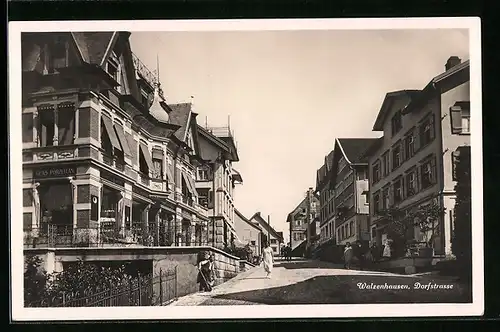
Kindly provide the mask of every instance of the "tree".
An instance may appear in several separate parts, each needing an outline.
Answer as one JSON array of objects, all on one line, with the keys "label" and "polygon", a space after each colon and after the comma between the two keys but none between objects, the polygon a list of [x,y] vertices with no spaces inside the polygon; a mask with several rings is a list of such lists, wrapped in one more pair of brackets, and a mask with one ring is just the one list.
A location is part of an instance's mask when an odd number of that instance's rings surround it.
[{"label": "tree", "polygon": [[471,203],[471,170],[470,147],[463,147],[458,150],[460,153],[457,157],[455,168],[455,176],[457,181],[455,186],[456,200],[454,210],[455,221],[454,222],[454,230],[452,240],[452,252],[456,257],[458,266],[463,277],[470,277],[472,264],[472,236]]},{"label": "tree", "polygon": [[431,231],[431,237],[426,240],[428,246],[432,246],[432,242],[439,226],[439,221],[445,212],[445,208],[433,201],[431,204],[419,206],[412,209],[404,210],[392,207],[378,213],[385,219],[388,224],[387,229],[388,236],[392,241],[393,250],[396,257],[405,255],[406,246],[411,239],[411,237],[414,227],[417,226],[421,232],[426,233]]}]

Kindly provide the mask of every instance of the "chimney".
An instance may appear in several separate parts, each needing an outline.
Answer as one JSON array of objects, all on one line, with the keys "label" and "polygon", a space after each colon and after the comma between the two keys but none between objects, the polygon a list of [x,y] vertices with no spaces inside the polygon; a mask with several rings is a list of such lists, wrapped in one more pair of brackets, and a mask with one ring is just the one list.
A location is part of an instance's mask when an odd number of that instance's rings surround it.
[{"label": "chimney", "polygon": [[451,69],[453,67],[460,64],[461,63],[461,59],[457,56],[451,56],[447,61],[445,66],[445,70],[447,71]]}]

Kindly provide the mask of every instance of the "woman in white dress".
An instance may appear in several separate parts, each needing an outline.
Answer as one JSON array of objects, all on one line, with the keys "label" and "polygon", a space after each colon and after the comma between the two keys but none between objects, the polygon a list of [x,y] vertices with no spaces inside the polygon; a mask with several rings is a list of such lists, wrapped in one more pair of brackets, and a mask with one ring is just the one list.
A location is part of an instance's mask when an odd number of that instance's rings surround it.
[{"label": "woman in white dress", "polygon": [[262,260],[264,269],[266,272],[266,277],[269,278],[271,277],[272,270],[274,262],[273,251],[272,249],[266,241],[264,244],[264,248],[262,254]]}]

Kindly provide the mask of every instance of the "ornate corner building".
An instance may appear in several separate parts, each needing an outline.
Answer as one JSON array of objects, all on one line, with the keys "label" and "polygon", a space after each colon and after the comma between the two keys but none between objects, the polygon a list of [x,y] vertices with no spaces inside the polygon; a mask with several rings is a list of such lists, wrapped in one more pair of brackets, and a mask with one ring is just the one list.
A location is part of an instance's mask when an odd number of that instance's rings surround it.
[{"label": "ornate corner building", "polygon": [[[200,133],[192,103],[169,104],[165,98],[158,79],[132,52],[128,32],[56,32],[50,33],[22,33],[22,71],[23,210],[24,244],[29,247],[50,246],[163,246],[222,245],[213,234],[216,227],[209,224],[209,208],[198,188],[199,170],[215,162],[199,149],[204,139]],[[226,142],[233,160],[237,149]],[[227,154],[221,160],[229,159]]]}]

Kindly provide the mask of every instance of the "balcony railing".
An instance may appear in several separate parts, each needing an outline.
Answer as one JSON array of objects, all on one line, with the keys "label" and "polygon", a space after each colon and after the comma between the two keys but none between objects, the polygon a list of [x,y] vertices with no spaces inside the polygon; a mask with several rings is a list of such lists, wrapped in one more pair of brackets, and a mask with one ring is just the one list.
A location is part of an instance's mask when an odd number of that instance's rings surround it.
[{"label": "balcony railing", "polygon": [[[93,228],[85,227],[81,228],[70,225],[50,225],[40,228],[34,228],[24,231],[23,243],[25,248],[43,248],[66,247],[91,247],[128,246],[132,245],[143,246],[173,246],[187,243],[182,239],[186,236],[181,229],[176,229],[174,225],[167,226],[162,224],[158,225],[155,224],[145,225],[141,222],[134,222],[131,227],[122,227],[111,221],[101,222],[100,228]],[[175,242],[175,234],[179,234]]]},{"label": "balcony railing", "polygon": [[207,127],[206,130],[213,135],[217,137],[233,137],[233,133],[231,131],[229,126],[225,126],[227,127]]},{"label": "balcony railing", "polygon": [[103,153],[102,156],[102,162],[107,165],[115,168],[120,171],[124,171],[125,167],[125,163],[124,160],[121,160],[117,158]]}]

